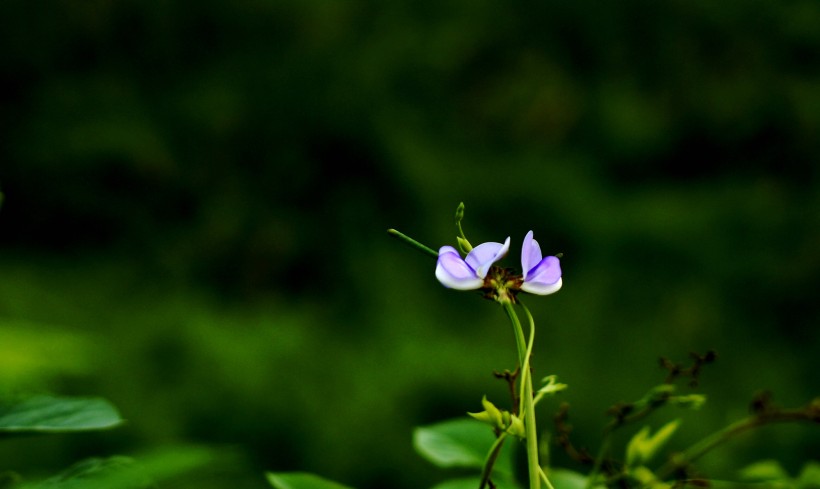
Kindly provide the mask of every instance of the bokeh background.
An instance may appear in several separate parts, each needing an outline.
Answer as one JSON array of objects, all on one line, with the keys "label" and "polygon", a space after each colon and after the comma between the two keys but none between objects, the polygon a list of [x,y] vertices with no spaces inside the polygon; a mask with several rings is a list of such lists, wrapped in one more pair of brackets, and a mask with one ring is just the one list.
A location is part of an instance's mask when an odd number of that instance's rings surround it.
[{"label": "bokeh background", "polygon": [[[427,487],[445,475],[412,452],[412,427],[478,410],[483,393],[503,404],[505,389],[491,372],[515,366],[513,336],[500,308],[474,294],[445,290],[433,277],[434,261],[386,235],[392,226],[435,248],[454,243],[453,212],[460,201],[467,203],[465,229],[472,242],[513,240],[508,266],[517,266],[521,239],[531,228],[547,253],[563,252],[564,289],[554,296],[527,300],[539,326],[534,363],[538,374],[556,374],[566,383],[576,444],[595,449],[609,404],[636,399],[664,378],[658,356],[685,361],[690,351],[717,350],[720,360],[705,370],[698,390],[710,398],[701,412],[666,412],[685,419],[674,445],[680,448],[746,414],[749,400],[764,388],[782,405],[800,406],[819,394],[820,184],[820,3],[812,0],[568,2],[249,0],[226,2],[7,0],[0,3],[0,188],[6,197],[0,213],[0,391],[104,396],[120,407],[128,425],[100,434],[2,440],[1,464],[30,478],[50,474],[84,457],[136,453],[188,444],[206,445],[231,458],[189,486],[265,488],[264,470],[307,470],[365,489]],[[760,458],[776,458],[793,473],[820,452],[820,429],[815,425],[764,428],[714,452],[701,466],[707,476],[731,481],[739,468]],[[558,402],[546,402],[539,413],[545,430]],[[578,468],[558,452],[556,464]]]}]

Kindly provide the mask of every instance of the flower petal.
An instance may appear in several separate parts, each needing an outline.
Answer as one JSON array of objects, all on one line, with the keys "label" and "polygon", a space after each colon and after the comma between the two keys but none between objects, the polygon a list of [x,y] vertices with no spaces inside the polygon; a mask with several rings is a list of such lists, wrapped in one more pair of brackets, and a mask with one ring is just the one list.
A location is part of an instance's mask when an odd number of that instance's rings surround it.
[{"label": "flower petal", "polygon": [[562,279],[559,278],[557,282],[553,284],[546,285],[538,283],[530,282],[526,282],[521,285],[521,290],[532,294],[541,295],[549,295],[558,291],[562,286]]},{"label": "flower petal", "polygon": [[542,255],[540,247],[537,241],[533,239],[533,232],[531,229],[525,236],[522,248],[521,258],[523,277],[526,280],[530,271],[542,260]]},{"label": "flower petal", "polygon": [[504,256],[509,251],[510,239],[508,236],[504,243],[490,242],[483,243],[477,246],[469,253],[465,259],[467,264],[475,270],[478,277],[484,280],[490,267]]},{"label": "flower petal", "polygon": [[475,270],[463,260],[455,249],[450,246],[445,246],[440,248],[435,274],[437,278],[444,286],[458,290],[472,290],[481,288],[483,285],[483,278],[478,277]]},{"label": "flower petal", "polygon": [[547,295],[556,292],[561,288],[562,284],[560,261],[556,256],[548,256],[541,260],[530,272],[520,288],[526,292],[541,295]]}]

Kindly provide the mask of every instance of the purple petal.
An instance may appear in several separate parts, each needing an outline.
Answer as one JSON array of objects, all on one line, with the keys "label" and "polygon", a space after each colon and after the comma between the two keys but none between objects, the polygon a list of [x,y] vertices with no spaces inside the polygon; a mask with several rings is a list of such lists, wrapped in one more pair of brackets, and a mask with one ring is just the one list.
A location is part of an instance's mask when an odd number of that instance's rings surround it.
[{"label": "purple petal", "polygon": [[482,279],[486,277],[489,269],[494,263],[502,258],[509,251],[510,239],[508,236],[504,243],[490,242],[483,243],[473,248],[465,259],[467,264],[471,266],[476,272],[477,276]]},{"label": "purple petal", "polygon": [[483,278],[478,277],[475,270],[463,260],[455,249],[450,246],[445,246],[440,248],[435,274],[438,280],[446,287],[461,290],[472,290],[481,288],[483,285]]},{"label": "purple petal", "polygon": [[562,285],[560,261],[556,256],[548,256],[541,260],[530,272],[520,288],[526,292],[541,295],[547,295],[558,291]]},{"label": "purple petal", "polygon": [[522,248],[521,258],[523,277],[526,280],[530,271],[542,260],[542,255],[540,247],[537,241],[533,239],[533,231],[529,231],[525,237]]}]

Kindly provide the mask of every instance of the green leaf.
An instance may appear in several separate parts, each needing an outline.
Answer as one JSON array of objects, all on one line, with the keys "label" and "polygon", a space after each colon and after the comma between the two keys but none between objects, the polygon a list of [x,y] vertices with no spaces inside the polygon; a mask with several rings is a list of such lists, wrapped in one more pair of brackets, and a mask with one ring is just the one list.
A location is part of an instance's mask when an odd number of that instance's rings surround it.
[{"label": "green leaf", "polygon": [[553,395],[564,390],[568,388],[567,384],[557,382],[557,375],[550,375],[542,379],[542,384],[544,384],[538,391],[539,394],[548,395]]},{"label": "green leaf", "polygon": [[798,478],[798,488],[813,489],[820,488],[820,463],[811,461],[805,464],[802,469]]},{"label": "green leaf", "polygon": [[563,469],[550,469],[547,475],[554,488],[555,489],[585,489],[587,486],[587,477],[580,473],[574,471]]},{"label": "green leaf", "polygon": [[[481,469],[488,453],[495,440],[492,430],[482,423],[471,419],[454,419],[423,427],[416,428],[413,435],[413,445],[417,452],[434,464],[440,467],[463,467]],[[493,473],[512,474],[512,452],[508,447],[514,440],[507,440],[495,464]]]},{"label": "green leaf", "polygon": [[152,489],[157,487],[157,483],[193,469],[211,463],[215,457],[211,451],[205,448],[184,446],[152,452],[136,459],[130,457],[116,456],[105,458],[92,458],[78,462],[59,474],[42,482],[27,484],[19,489]]},{"label": "green leaf", "polygon": [[787,480],[791,477],[777,460],[761,460],[745,467],[739,471],[739,477],[745,481],[754,481],[758,482]]},{"label": "green leaf", "polygon": [[36,432],[44,433],[53,432],[66,432],[95,430],[111,428],[124,422],[115,407],[106,400],[99,398],[74,398],[43,396],[38,396],[8,405],[0,405],[0,432],[11,432],[15,433]]},{"label": "green leaf", "polygon": [[632,437],[627,446],[626,455],[626,462],[628,466],[637,466],[649,462],[657,452],[669,439],[677,429],[680,423],[679,419],[670,422],[663,426],[652,436],[649,435],[650,431],[648,426],[646,426]]},{"label": "green leaf", "polygon": [[308,473],[291,472],[289,473],[267,473],[267,479],[274,488],[279,489],[350,489],[349,487],[320,477],[316,475]]}]

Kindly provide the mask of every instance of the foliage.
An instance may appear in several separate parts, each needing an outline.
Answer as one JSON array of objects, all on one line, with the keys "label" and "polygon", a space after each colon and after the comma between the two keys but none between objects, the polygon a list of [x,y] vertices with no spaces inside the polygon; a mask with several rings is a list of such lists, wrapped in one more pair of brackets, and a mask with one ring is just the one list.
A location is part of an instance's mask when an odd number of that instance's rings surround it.
[{"label": "foliage", "polygon": [[112,428],[123,422],[117,410],[107,400],[96,398],[63,398],[48,396],[36,396],[17,402],[0,406],[0,433],[24,433],[28,432],[41,433],[47,433],[81,431]]},{"label": "foliage", "polygon": [[[698,388],[709,397],[709,409],[686,414],[670,445],[688,446],[745,413],[741,402],[760,388],[773,389],[784,405],[797,406],[816,394],[820,275],[819,91],[820,8],[815,0],[620,2],[353,1],[302,0],[219,2],[6,0],[0,3],[0,104],[0,187],[0,390],[102,395],[117,405],[129,423],[103,440],[62,436],[0,444],[0,460],[27,473],[53,473],[83,454],[128,453],[175,442],[237,447],[248,461],[234,487],[259,489],[264,470],[311,470],[359,487],[405,489],[430,486],[439,477],[407,444],[412,428],[477,410],[477,392],[499,402],[504,387],[487,390],[483,373],[509,365],[507,332],[490,312],[434,287],[430,267],[409,259],[380,233],[387,225],[424,233],[415,237],[435,245],[451,228],[448,211],[461,198],[475,205],[474,236],[492,240],[502,221],[519,238],[531,227],[566,254],[567,291],[548,305],[531,305],[543,324],[544,349],[532,355],[536,372],[557,372],[574,387],[561,398],[571,402],[576,446],[597,447],[602,405],[636,399],[659,380],[650,365],[658,357],[716,348],[723,359]],[[814,431],[762,431],[713,454],[714,471],[729,478],[737,465],[773,455],[794,475],[804,455],[820,452]],[[560,450],[552,460],[563,467],[574,462]],[[378,464],[361,464],[368,453],[378,453]]]}]

